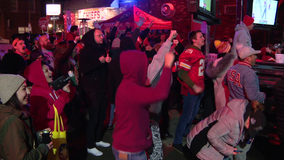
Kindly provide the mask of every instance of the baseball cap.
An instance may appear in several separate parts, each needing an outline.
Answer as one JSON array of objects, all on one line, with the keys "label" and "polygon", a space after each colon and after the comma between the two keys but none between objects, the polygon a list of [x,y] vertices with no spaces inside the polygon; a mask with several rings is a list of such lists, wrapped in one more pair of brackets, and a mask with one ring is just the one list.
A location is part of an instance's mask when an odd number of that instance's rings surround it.
[{"label": "baseball cap", "polygon": [[249,134],[250,138],[254,138],[260,130],[264,130],[263,129],[266,125],[266,118],[262,111],[260,110],[255,111],[257,112],[251,112],[250,117],[250,125],[248,129]]},{"label": "baseball cap", "polygon": [[241,59],[244,59],[249,56],[254,54],[258,54],[262,52],[259,50],[255,50],[251,47],[246,46],[244,47],[243,47],[238,50],[238,54]]}]

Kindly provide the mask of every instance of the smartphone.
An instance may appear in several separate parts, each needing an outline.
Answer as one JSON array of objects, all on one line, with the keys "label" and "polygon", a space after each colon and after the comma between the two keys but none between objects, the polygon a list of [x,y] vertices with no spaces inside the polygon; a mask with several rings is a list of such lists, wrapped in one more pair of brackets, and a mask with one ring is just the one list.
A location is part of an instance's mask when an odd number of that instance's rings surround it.
[{"label": "smartphone", "polygon": [[49,144],[51,142],[50,131],[48,130],[43,130],[42,135],[42,143],[47,144]]},{"label": "smartphone", "polygon": [[244,151],[241,150],[236,150],[233,152],[240,153]]}]

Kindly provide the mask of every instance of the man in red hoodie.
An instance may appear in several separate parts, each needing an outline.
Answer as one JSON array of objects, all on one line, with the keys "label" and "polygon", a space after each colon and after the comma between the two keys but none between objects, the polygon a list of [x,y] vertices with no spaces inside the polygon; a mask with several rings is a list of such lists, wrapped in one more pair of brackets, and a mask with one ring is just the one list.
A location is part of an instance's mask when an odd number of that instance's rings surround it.
[{"label": "man in red hoodie", "polygon": [[147,78],[147,69],[148,63],[146,54],[142,52],[133,50],[121,52],[120,63],[121,71],[123,75],[123,79],[116,93],[116,125],[113,134],[113,152],[117,160],[122,159],[135,160],[139,159],[143,160],[147,160],[145,150],[151,146],[152,142],[151,130],[149,126],[150,122],[149,117],[149,105],[156,102],[166,99],[169,93],[171,78],[171,67],[175,56],[171,53],[166,54],[164,68],[159,82],[155,88],[148,88],[144,86]]}]

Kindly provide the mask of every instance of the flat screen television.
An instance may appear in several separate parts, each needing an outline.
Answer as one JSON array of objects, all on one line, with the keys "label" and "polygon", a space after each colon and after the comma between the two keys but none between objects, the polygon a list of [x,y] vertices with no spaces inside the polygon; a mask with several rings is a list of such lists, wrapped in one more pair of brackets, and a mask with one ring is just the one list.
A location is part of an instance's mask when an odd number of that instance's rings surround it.
[{"label": "flat screen television", "polygon": [[278,2],[277,0],[276,0],[251,0],[253,1],[248,1],[247,7],[248,6],[247,14],[254,18],[255,29],[256,28],[260,29],[263,28],[271,28],[276,27],[277,23]]},{"label": "flat screen television", "polygon": [[188,12],[193,13],[195,19],[205,21],[209,23],[210,24],[220,24],[221,22],[221,20],[215,18],[216,10],[216,0],[188,0],[188,6],[187,4],[188,10]]},{"label": "flat screen television", "polygon": [[200,11],[208,14],[213,14],[211,13],[212,7],[211,9],[212,4],[211,6],[212,0],[199,0],[199,9]]}]

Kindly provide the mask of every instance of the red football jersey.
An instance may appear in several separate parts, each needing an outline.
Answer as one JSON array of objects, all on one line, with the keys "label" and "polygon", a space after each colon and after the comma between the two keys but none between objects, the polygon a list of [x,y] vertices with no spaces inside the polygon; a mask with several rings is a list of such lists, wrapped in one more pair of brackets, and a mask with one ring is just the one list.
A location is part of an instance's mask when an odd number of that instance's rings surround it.
[{"label": "red football jersey", "polygon": [[[180,55],[179,59],[180,65],[179,63],[179,68],[184,70],[187,71],[190,78],[195,84],[199,86],[204,88],[205,87],[204,82],[204,77],[205,61],[205,57],[200,50],[194,49],[195,48],[190,48],[186,50]],[[181,94],[183,95],[187,95],[188,93],[188,92],[192,95],[197,95],[192,88],[191,88],[184,82],[182,82]]]}]

